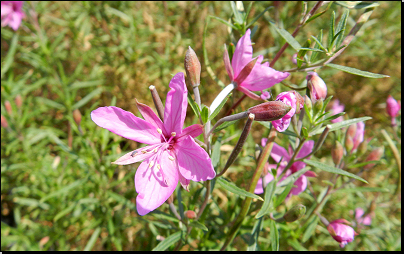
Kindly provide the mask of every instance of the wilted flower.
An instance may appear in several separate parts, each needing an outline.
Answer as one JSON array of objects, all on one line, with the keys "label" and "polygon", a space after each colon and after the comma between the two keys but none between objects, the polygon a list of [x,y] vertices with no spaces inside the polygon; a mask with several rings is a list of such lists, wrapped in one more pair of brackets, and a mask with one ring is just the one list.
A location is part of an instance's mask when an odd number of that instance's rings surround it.
[{"label": "wilted flower", "polygon": [[[280,176],[283,171],[293,155],[293,151],[291,146],[289,146],[289,151],[286,151],[286,149],[274,143],[271,154],[271,156],[277,163],[281,162],[277,171],[277,176]],[[307,171],[294,182],[295,187],[293,187],[287,197],[289,197],[292,195],[298,195],[306,189],[307,185],[307,177],[314,177],[317,175],[311,171]],[[285,175],[280,179],[278,183],[282,181],[287,177],[292,174],[304,168],[306,165],[303,161],[295,161],[292,165],[285,173]],[[311,140],[304,143],[296,158],[298,159],[306,156],[313,151],[314,141]],[[261,194],[264,192],[263,185],[261,177],[258,181],[255,191],[256,194]],[[270,182],[274,179],[272,173],[268,173],[268,174],[264,176],[264,187]],[[266,163],[266,167],[269,169],[276,169],[277,165],[273,164]],[[262,139],[261,143],[264,145],[267,141],[267,139]],[[282,161],[280,161],[282,157]]]},{"label": "wilted flower", "polygon": [[232,83],[236,85],[236,89],[241,91],[253,99],[260,99],[259,96],[250,91],[261,91],[271,87],[287,78],[290,74],[286,72],[280,72],[270,67],[268,62],[262,63],[263,59],[262,54],[253,60],[252,55],[253,51],[250,36],[251,32],[249,28],[238,42],[233,56],[231,66],[229,60],[227,51],[224,55],[225,66]]},{"label": "wilted flower", "polygon": [[371,218],[370,214],[367,215],[363,217],[364,213],[364,210],[361,208],[356,208],[355,211],[355,218],[358,224],[369,225],[371,225],[372,218]]},{"label": "wilted flower", "polygon": [[14,30],[18,29],[21,23],[23,18],[25,17],[25,13],[22,10],[23,1],[1,1],[1,26],[4,27],[8,25],[9,26]]},{"label": "wilted flower", "polygon": [[340,247],[342,248],[348,243],[353,241],[355,235],[357,235],[353,228],[344,224],[349,224],[349,222],[344,219],[339,219],[329,223],[329,224],[327,228],[333,239],[340,243]]},{"label": "wilted flower", "polygon": [[308,74],[306,77],[308,87],[310,91],[311,100],[314,102],[321,99],[322,100],[326,99],[327,93],[327,87],[324,81],[319,77],[317,73],[313,72],[308,72]]},{"label": "wilted flower", "polygon": [[278,120],[272,121],[273,126],[274,126],[277,131],[281,132],[285,131],[288,127],[290,123],[292,117],[295,113],[300,112],[300,111],[303,107],[304,100],[303,99],[299,94],[294,91],[290,92],[283,92],[278,95],[276,101],[281,101],[286,104],[292,107],[292,108],[285,116]]},{"label": "wilted flower", "polygon": [[[344,111],[344,107],[346,107],[342,104],[339,103],[341,102],[337,99],[336,99],[333,104],[331,110],[333,115],[338,114]],[[343,120],[343,116],[341,116],[335,119],[331,120],[332,123],[342,122]]]},{"label": "wilted flower", "polygon": [[183,187],[187,188],[190,181],[203,181],[214,178],[216,174],[208,154],[192,139],[203,133],[202,125],[196,124],[183,129],[187,105],[187,91],[183,73],[176,73],[169,85],[171,89],[167,95],[163,123],[150,107],[141,103],[137,104],[139,110],[145,120],[137,117],[132,114],[117,107],[102,107],[95,110],[91,113],[92,120],[99,126],[107,129],[116,134],[135,141],[149,145],[128,153],[113,163],[120,165],[125,165],[143,161],[138,168],[135,177],[135,186],[138,193],[136,201],[137,210],[140,215],[144,215],[155,209],[164,203],[174,191],[179,180]]}]

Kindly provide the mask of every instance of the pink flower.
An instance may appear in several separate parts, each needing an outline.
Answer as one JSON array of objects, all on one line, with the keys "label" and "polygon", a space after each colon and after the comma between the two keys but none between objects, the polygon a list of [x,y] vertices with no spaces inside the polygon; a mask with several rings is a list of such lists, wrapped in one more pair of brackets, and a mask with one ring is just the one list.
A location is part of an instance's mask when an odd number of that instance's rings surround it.
[{"label": "pink flower", "polygon": [[[289,146],[289,151],[275,143],[272,149],[271,156],[278,164],[282,157],[282,160],[279,167],[277,171],[277,176],[280,176],[283,171],[293,155],[293,151],[291,146]],[[296,180],[294,184],[297,187],[293,187],[287,197],[289,197],[292,195],[298,195],[306,189],[307,185],[307,177],[315,177],[316,175],[313,171],[308,171],[305,173]],[[292,165],[285,173],[285,175],[280,179],[278,183],[282,181],[287,177],[292,174],[304,168],[307,165],[301,161],[295,161]],[[307,156],[313,150],[314,142],[311,140],[303,144],[303,146],[296,157],[298,159]],[[262,194],[264,191],[262,181],[262,179],[259,179],[255,190],[255,194]],[[264,187],[270,182],[274,179],[272,173],[270,172],[264,176]],[[269,169],[275,169],[277,165],[267,163],[266,166]],[[268,139],[262,139],[260,144],[265,145]]]},{"label": "pink flower", "polygon": [[23,1],[1,1],[1,26],[3,27],[8,25],[9,26],[14,30],[18,29],[21,23],[23,18],[25,17],[25,13],[22,10]]},{"label": "pink flower", "polygon": [[364,140],[364,136],[365,126],[364,122],[358,122],[357,125],[357,127],[355,135],[353,138],[353,147],[351,151],[352,151],[356,150],[360,143],[362,143]]},{"label": "pink flower", "polygon": [[[286,130],[288,127],[290,123],[292,116],[298,111],[303,108],[303,104],[302,101],[299,101],[299,97],[298,99],[295,94],[291,92],[283,92],[278,95],[276,101],[281,101],[288,105],[292,107],[292,108],[283,118],[273,121],[272,122],[273,125],[278,132],[282,132]],[[297,107],[298,103],[300,105],[298,109]]]},{"label": "pink flower", "polygon": [[270,98],[271,98],[271,93],[270,93],[267,91],[262,91],[262,93],[260,97],[262,98],[260,99],[266,100]]},{"label": "pink flower", "polygon": [[401,108],[401,104],[399,104],[390,94],[387,99],[386,106],[386,110],[388,115],[393,118],[393,117],[397,117],[400,109]]},{"label": "pink flower", "polygon": [[[244,71],[244,75],[239,75],[242,71],[253,59],[252,57],[253,51],[252,45],[250,37],[251,32],[249,28],[238,42],[233,56],[231,66],[225,55],[225,66],[232,83],[236,85],[236,88],[244,93],[252,99],[260,99],[259,96],[250,91],[261,91],[271,87],[287,78],[291,74],[286,72],[280,72],[270,67],[268,61],[262,64],[263,56],[261,55],[254,59],[257,61],[250,71]],[[244,76],[245,73],[248,76]]]},{"label": "pink flower", "polygon": [[297,65],[297,57],[298,53],[294,53],[296,54],[293,54],[292,59],[292,63],[296,65]]},{"label": "pink flower", "polygon": [[176,73],[169,85],[171,89],[167,95],[164,116],[164,124],[151,108],[138,102],[138,108],[145,120],[137,117],[132,114],[117,107],[101,107],[91,112],[91,118],[97,125],[123,137],[149,145],[126,154],[113,163],[120,165],[125,165],[143,161],[138,168],[135,177],[135,185],[138,195],[136,201],[138,214],[144,215],[155,209],[164,203],[174,191],[179,180],[183,187],[187,188],[190,181],[203,181],[214,178],[216,174],[208,154],[192,139],[202,133],[202,125],[196,124],[183,129],[187,105],[187,91],[183,73]]},{"label": "pink flower", "polygon": [[[334,115],[340,113],[344,111],[344,105],[339,103],[341,102],[337,99],[336,99],[333,104],[331,110],[333,114]],[[343,120],[343,116],[341,116],[335,119],[331,120],[332,123],[342,122]]]},{"label": "pink flower", "polygon": [[371,214],[369,214],[364,217],[363,218],[364,212],[365,211],[361,208],[356,208],[355,211],[355,218],[358,223],[358,224],[369,225],[371,224],[372,219],[370,215]]},{"label": "pink flower", "polygon": [[355,235],[357,235],[353,228],[344,224],[349,224],[349,222],[344,219],[339,219],[330,223],[327,228],[329,232],[334,239],[335,240],[340,243],[340,247],[342,248],[348,243],[353,241]]},{"label": "pink flower", "polygon": [[323,100],[326,98],[327,94],[327,87],[324,81],[319,77],[317,73],[313,72],[308,72],[308,74],[306,77],[308,87],[310,91],[310,94],[312,102],[316,102],[316,101],[321,99]]}]

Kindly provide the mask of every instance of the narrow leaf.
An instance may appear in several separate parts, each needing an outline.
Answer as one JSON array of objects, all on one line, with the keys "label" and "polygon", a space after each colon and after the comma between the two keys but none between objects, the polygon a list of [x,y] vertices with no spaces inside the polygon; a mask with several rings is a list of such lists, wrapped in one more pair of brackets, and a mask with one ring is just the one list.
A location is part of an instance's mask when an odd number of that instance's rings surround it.
[{"label": "narrow leaf", "polygon": [[[341,31],[346,29],[347,20],[349,15],[349,10],[345,10],[341,17],[339,22],[337,26],[336,32],[339,33]],[[337,37],[335,45],[338,47],[342,43],[343,39],[343,33],[342,33],[337,36]]]},{"label": "narrow leaf", "polygon": [[287,31],[285,29],[279,28],[272,22],[269,22],[281,36],[285,39],[287,43],[293,47],[296,51],[299,51],[301,47],[301,46],[297,40]]},{"label": "narrow leaf", "polygon": [[307,241],[312,235],[319,221],[319,218],[316,216],[310,223],[306,229],[305,233],[303,234],[302,241],[303,243]]},{"label": "narrow leaf", "polygon": [[98,237],[101,232],[101,228],[99,226],[93,233],[88,242],[83,250],[84,251],[88,251],[92,250],[93,247],[96,242],[96,241]]},{"label": "narrow leaf", "polygon": [[272,6],[267,7],[263,12],[262,12],[253,19],[246,27],[246,29],[253,25],[266,11],[274,7]]},{"label": "narrow leaf", "polygon": [[263,218],[261,217],[260,219],[256,220],[253,228],[251,234],[248,244],[247,251],[257,251],[258,249],[258,242],[259,234],[262,228],[262,222]]},{"label": "narrow leaf", "polygon": [[294,185],[294,181],[290,181],[284,190],[276,199],[273,206],[275,208],[279,206],[286,198],[290,191]]},{"label": "narrow leaf", "polygon": [[364,166],[368,164],[380,164],[383,162],[379,161],[367,161],[365,162],[359,163],[357,164],[349,165],[348,168],[359,168]]},{"label": "narrow leaf", "polygon": [[214,133],[218,132],[223,129],[227,128],[229,126],[234,124],[240,120],[240,119],[237,120],[225,122],[219,126],[214,130]]},{"label": "narrow leaf", "polygon": [[[323,30],[320,30],[320,34],[318,36],[318,40],[317,38],[312,36],[312,37],[316,42],[315,46],[314,47],[314,48],[319,49],[321,49],[325,51],[325,47],[323,46],[321,42],[323,37]],[[317,59],[319,52],[312,52],[310,59],[310,62],[315,62]]]},{"label": "narrow leaf", "polygon": [[157,245],[152,251],[163,251],[167,249],[172,245],[174,244],[181,239],[181,231],[179,231],[169,236]]},{"label": "narrow leaf", "polygon": [[204,231],[209,231],[207,227],[205,225],[198,221],[194,221],[189,224],[189,225],[196,228],[202,229]]},{"label": "narrow leaf", "polygon": [[352,188],[346,188],[337,190],[336,193],[347,193],[364,192],[389,192],[389,189],[385,188],[375,187],[356,187]]},{"label": "narrow leaf", "polygon": [[5,58],[1,67],[1,79],[3,79],[3,76],[8,70],[11,66],[14,61],[14,57],[18,43],[18,35],[19,34],[15,33],[11,41],[10,46],[8,50],[8,52]]},{"label": "narrow leaf", "polygon": [[225,180],[221,177],[217,178],[216,179],[218,184],[225,189],[235,194],[243,197],[247,197],[259,199],[259,200],[264,201],[260,196],[256,195],[245,190],[241,189],[232,183],[229,182]]},{"label": "narrow leaf", "polygon": [[329,67],[346,72],[352,74],[365,77],[372,78],[380,78],[391,77],[387,75],[373,73],[356,69],[351,67],[343,66],[329,63],[325,65],[325,66]]},{"label": "narrow leaf", "polygon": [[272,181],[268,183],[268,184],[265,188],[265,197],[264,202],[260,210],[256,216],[255,217],[256,219],[260,218],[266,214],[268,214],[270,211],[272,207],[271,206],[272,197],[274,193],[276,186],[277,181]]},{"label": "narrow leaf", "polygon": [[44,202],[44,201],[49,199],[50,198],[55,197],[59,197],[59,198],[64,194],[68,193],[71,190],[83,184],[87,179],[86,177],[85,179],[77,180],[74,182],[64,187],[63,188],[53,192],[47,195],[40,200],[40,202]]},{"label": "narrow leaf", "polygon": [[275,221],[271,220],[269,220],[270,232],[271,246],[271,250],[274,251],[279,251],[279,233],[276,227],[276,225]]},{"label": "narrow leaf", "polygon": [[201,115],[203,123],[206,123],[208,121],[209,111],[208,107],[204,106],[202,108]]},{"label": "narrow leaf", "polygon": [[354,1],[353,1],[336,1],[335,3],[342,6],[346,8],[353,9],[351,8],[358,9],[366,9],[376,7],[380,5],[379,3],[373,2]]},{"label": "narrow leaf", "polygon": [[199,108],[195,101],[192,98],[189,92],[188,93],[187,95],[188,103],[191,107],[194,113],[198,118],[199,116]]},{"label": "narrow leaf", "polygon": [[73,105],[72,110],[73,110],[77,109],[81,107],[87,103],[96,96],[100,94],[104,88],[100,87],[91,92],[82,99],[75,104]]},{"label": "narrow leaf", "polygon": [[209,116],[208,121],[210,121],[218,114],[225,104],[230,96],[232,95],[230,93],[219,105],[214,111],[215,112],[211,112]]},{"label": "narrow leaf", "polygon": [[[331,126],[330,131],[332,131],[346,127],[356,123],[365,121],[373,118],[369,117],[360,117],[362,118],[357,118],[351,119],[336,123],[330,124],[329,125]],[[311,136],[322,133],[324,131],[325,127],[323,127],[311,132],[310,135]]]},{"label": "narrow leaf", "polygon": [[236,5],[234,1],[230,1],[231,6],[235,19],[236,22],[241,25],[243,23],[243,19],[242,19],[241,15],[237,9]]}]

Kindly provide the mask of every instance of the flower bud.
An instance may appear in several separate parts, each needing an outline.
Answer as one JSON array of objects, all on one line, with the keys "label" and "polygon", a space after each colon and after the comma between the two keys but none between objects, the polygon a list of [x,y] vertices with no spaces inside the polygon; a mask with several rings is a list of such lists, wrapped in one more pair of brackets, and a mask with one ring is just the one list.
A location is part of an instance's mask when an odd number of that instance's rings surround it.
[{"label": "flower bud", "polygon": [[251,113],[255,115],[255,120],[258,121],[271,121],[279,119],[286,115],[292,108],[292,107],[280,101],[269,101],[271,102],[266,102],[250,108],[246,111],[250,114]]},{"label": "flower bud", "polygon": [[310,99],[307,95],[305,95],[305,99],[304,100],[306,105],[309,110],[309,112],[312,108],[312,103]]},{"label": "flower bud", "polygon": [[256,63],[258,59],[258,57],[256,57],[256,58],[250,61],[241,71],[235,79],[234,82],[237,85],[242,83],[250,74]]},{"label": "flower bud", "polygon": [[76,108],[73,112],[73,116],[74,120],[78,126],[79,125],[80,125],[82,115],[81,117],[81,115],[80,111],[77,109]]},{"label": "flower bud", "polygon": [[386,108],[387,114],[391,117],[397,117],[398,115],[398,113],[401,107],[401,103],[400,105],[391,95],[389,95],[386,102]]},{"label": "flower bud", "polygon": [[295,114],[299,114],[304,103],[304,99],[299,93],[294,90],[289,91],[292,93],[296,96],[296,110]]},{"label": "flower bud", "polygon": [[196,213],[194,211],[188,210],[184,212],[185,217],[187,217],[189,219],[195,219],[196,217]]},{"label": "flower bud", "polygon": [[319,77],[317,73],[313,72],[308,72],[308,73],[307,77],[306,75],[307,85],[310,91],[311,99],[314,102],[320,99],[324,100],[326,98],[327,94],[327,87],[324,81]]},{"label": "flower bud", "polygon": [[15,99],[15,102],[18,109],[20,109],[22,105],[22,99],[20,94],[18,94]]},{"label": "flower bud", "polygon": [[8,123],[6,119],[2,114],[1,116],[1,125],[3,128],[7,128],[8,127]]},{"label": "flower bud", "polygon": [[350,224],[349,222],[344,219],[339,219],[332,222],[327,226],[327,230],[328,230],[333,239],[340,243],[340,247],[342,248],[348,243],[353,241],[354,240],[354,236],[357,235],[353,228],[344,224]]},{"label": "flower bud", "polygon": [[[379,147],[372,151],[368,156],[365,161],[376,161],[380,160],[384,152],[384,147]],[[376,164],[372,163],[364,166],[364,169],[369,169],[373,167]]]},{"label": "flower bud", "polygon": [[340,164],[340,162],[343,157],[343,153],[344,151],[342,146],[340,142],[336,141],[335,146],[332,148],[331,153],[333,161],[336,166]]},{"label": "flower bud", "polygon": [[348,135],[346,135],[345,144],[345,148],[347,152],[350,152],[352,149],[354,144],[353,141],[352,137]]},{"label": "flower bud", "polygon": [[349,126],[347,130],[347,135],[349,135],[352,139],[355,135],[357,130],[357,125],[355,124],[353,124]]},{"label": "flower bud", "polygon": [[298,53],[295,53],[292,57],[292,63],[296,65],[297,65],[297,57]]},{"label": "flower bud", "polygon": [[319,112],[321,113],[320,114],[323,112],[320,112],[322,108],[323,106],[323,99],[318,99],[320,100],[315,101],[314,106],[314,110],[315,114]]},{"label": "flower bud", "polygon": [[200,82],[201,66],[199,61],[193,49],[189,46],[188,50],[187,50],[184,62],[184,66],[186,71],[186,73],[193,87],[199,86]]},{"label": "flower bud", "polygon": [[293,222],[297,220],[298,220],[304,216],[306,211],[306,207],[304,205],[300,204],[299,204],[290,209],[283,217],[284,218],[286,222]]},{"label": "flower bud", "polygon": [[370,139],[365,140],[361,143],[359,145],[357,150],[358,154],[358,156],[362,156],[367,150],[368,145],[369,141],[373,138],[368,138]]},{"label": "flower bud", "polygon": [[12,113],[12,107],[9,101],[7,99],[4,104],[5,108],[7,112],[7,113],[11,115]]}]

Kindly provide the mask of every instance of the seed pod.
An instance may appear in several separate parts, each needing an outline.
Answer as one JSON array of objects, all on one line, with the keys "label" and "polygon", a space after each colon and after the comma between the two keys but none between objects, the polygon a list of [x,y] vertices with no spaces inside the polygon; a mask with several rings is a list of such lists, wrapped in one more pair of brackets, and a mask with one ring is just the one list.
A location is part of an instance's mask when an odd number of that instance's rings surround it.
[{"label": "seed pod", "polygon": [[292,108],[292,107],[280,101],[269,101],[271,102],[266,102],[250,108],[246,111],[255,115],[255,120],[258,121],[271,121],[279,119],[286,115]]},{"label": "seed pod", "polygon": [[188,50],[187,50],[184,62],[184,66],[186,71],[186,73],[193,87],[201,85],[200,84],[201,65],[193,49],[189,46]]}]

